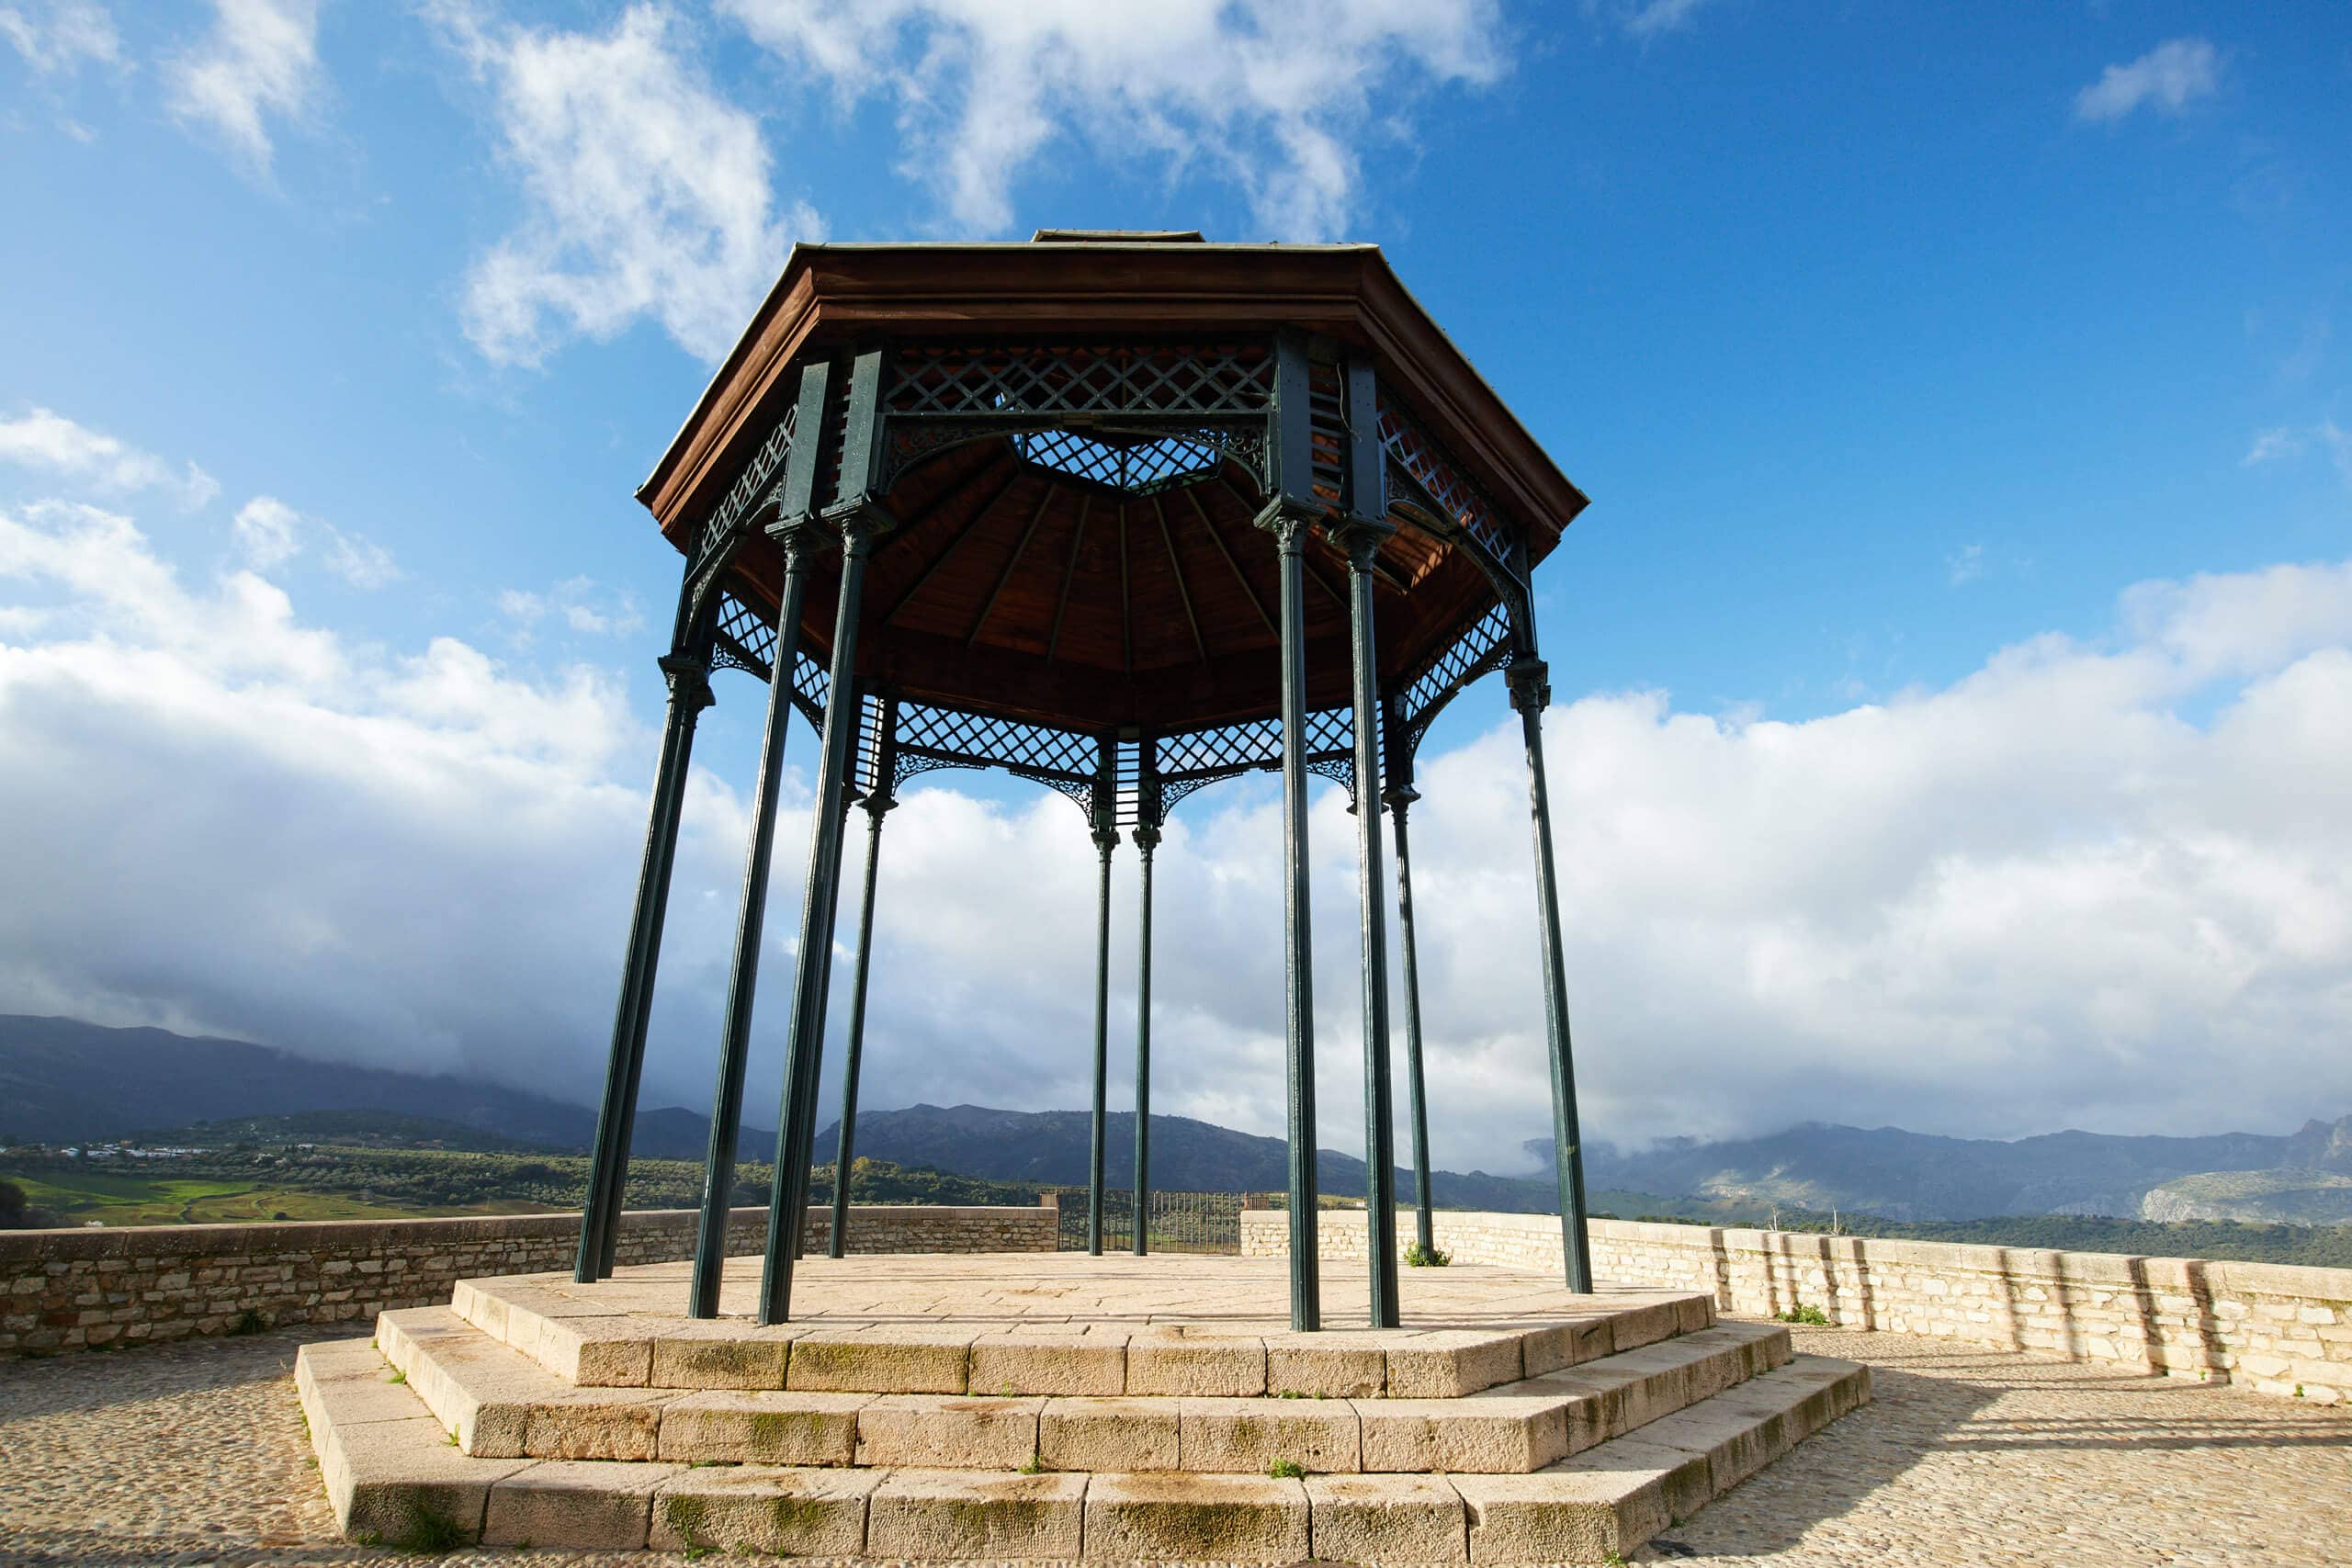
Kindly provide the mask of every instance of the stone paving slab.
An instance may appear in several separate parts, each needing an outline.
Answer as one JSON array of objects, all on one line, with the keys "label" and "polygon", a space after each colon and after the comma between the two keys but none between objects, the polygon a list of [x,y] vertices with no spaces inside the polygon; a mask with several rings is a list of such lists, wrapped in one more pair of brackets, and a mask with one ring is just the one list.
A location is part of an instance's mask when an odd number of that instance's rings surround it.
[{"label": "stone paving slab", "polygon": [[[1726,1324],[1553,1372],[1450,1398],[1343,1398],[1211,1394],[1075,1396],[848,1393],[791,1389],[576,1388],[447,1312],[425,1307],[382,1314],[377,1337],[385,1359],[469,1456],[985,1470],[1017,1469],[1033,1460],[1055,1471],[1262,1472],[1285,1461],[1317,1472],[1529,1472],[1736,1386],[1789,1357],[1789,1332],[1778,1325]],[[1250,1382],[1203,1375],[1179,1382],[1227,1388]],[[888,1326],[834,1336],[848,1345],[863,1331],[894,1337],[916,1331]],[[1213,1338],[1197,1348],[1230,1351],[1231,1341]],[[1343,1339],[1335,1355],[1362,1353]],[[1182,1337],[1182,1327],[1145,1332]]]},{"label": "stone paving slab", "polygon": [[730,1261],[716,1320],[683,1316],[689,1264],[632,1267],[589,1286],[557,1273],[459,1283],[451,1310],[474,1326],[581,1386],[797,1388],[825,1392],[1245,1397],[1266,1393],[1451,1398],[1708,1328],[1713,1304],[1703,1293],[1647,1291],[1566,1292],[1546,1276],[1479,1265],[1415,1270],[1402,1282],[1404,1326],[1387,1331],[1348,1325],[1364,1284],[1344,1269],[1328,1269],[1326,1332],[1296,1335],[1288,1326],[1286,1260],[1196,1256],[1104,1258],[1073,1255],[810,1258],[796,1274],[795,1324],[762,1327],[752,1320],[758,1259]]},{"label": "stone paving slab", "polygon": [[[1627,1560],[1700,1563],[1701,1568],[1956,1568],[2064,1562],[2070,1568],[2143,1568],[2158,1562],[2245,1568],[2337,1568],[2352,1529],[2352,1412],[2256,1396],[2237,1389],[1883,1333],[1796,1328],[1799,1349],[1871,1363],[1875,1398],[1812,1438],[1800,1457],[1767,1466]],[[407,1568],[416,1556],[339,1539],[295,1398],[296,1349],[315,1327],[69,1358],[0,1361],[0,1452],[7,1458],[0,1494],[0,1562],[13,1568],[107,1563],[150,1568],[210,1562],[247,1568]],[[455,1562],[548,1568],[687,1568],[682,1554],[478,1548]],[[811,1568],[874,1568],[869,1558],[806,1559]],[[334,1344],[373,1357],[366,1337]],[[1749,1397],[1770,1378],[1716,1400]]]}]

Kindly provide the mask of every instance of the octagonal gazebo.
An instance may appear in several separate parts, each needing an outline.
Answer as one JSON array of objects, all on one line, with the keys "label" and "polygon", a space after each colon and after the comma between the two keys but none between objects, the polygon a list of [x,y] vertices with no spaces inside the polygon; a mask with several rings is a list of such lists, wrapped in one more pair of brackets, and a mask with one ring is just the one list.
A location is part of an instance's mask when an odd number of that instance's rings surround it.
[{"label": "octagonal gazebo", "polygon": [[[1111,864],[1124,830],[1139,852],[1141,900],[1134,1246],[1148,1245],[1151,855],[1170,810],[1203,784],[1258,770],[1281,771],[1285,826],[1286,1079],[1293,1326],[1320,1326],[1306,775],[1335,778],[1354,796],[1360,871],[1371,1323],[1398,1325],[1382,805],[1396,828],[1408,1090],[1420,1242],[1430,1244],[1429,1172],[1407,831],[1416,749],[1436,712],[1475,679],[1503,669],[1525,734],[1566,1282],[1591,1289],[1540,725],[1549,689],[1537,647],[1530,574],[1587,502],[1399,283],[1376,247],[1204,244],[1197,234],[1042,231],[1028,244],[802,245],[639,493],[685,564],[665,674],[671,691],[576,1268],[582,1282],[610,1274],[688,752],[715,667],[749,671],[771,689],[718,1070],[690,1312],[716,1315],[782,761],[796,707],[821,735],[759,1318],[786,1321],[807,1203],[845,818],[861,803],[869,827],[847,1033],[837,1170],[850,1168],[881,830],[900,784],[927,769],[999,766],[1062,792],[1082,807],[1101,859],[1088,1238],[1102,1251]],[[836,1179],[831,1248],[843,1247],[849,1182]]]}]

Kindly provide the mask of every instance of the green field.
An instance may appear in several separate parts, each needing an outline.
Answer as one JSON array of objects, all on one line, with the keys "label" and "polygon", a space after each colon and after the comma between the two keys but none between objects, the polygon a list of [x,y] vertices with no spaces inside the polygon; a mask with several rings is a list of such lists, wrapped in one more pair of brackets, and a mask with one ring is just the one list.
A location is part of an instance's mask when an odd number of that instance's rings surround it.
[{"label": "green field", "polygon": [[168,1177],[124,1172],[47,1173],[39,1178],[20,1171],[7,1177],[24,1190],[30,1204],[58,1216],[67,1224],[128,1225],[285,1221],[390,1219],[431,1215],[537,1213],[554,1206],[524,1200],[488,1199],[469,1203],[421,1205],[410,1201],[365,1199],[348,1193],[208,1177]]}]

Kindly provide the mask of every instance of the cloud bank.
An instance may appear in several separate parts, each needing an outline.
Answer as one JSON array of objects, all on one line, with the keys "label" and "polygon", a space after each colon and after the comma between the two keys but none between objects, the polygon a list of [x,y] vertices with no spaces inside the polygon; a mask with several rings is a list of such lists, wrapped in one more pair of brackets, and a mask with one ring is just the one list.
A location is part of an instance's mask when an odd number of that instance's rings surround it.
[{"label": "cloud bank", "polygon": [[[1663,692],[1597,693],[1555,707],[1547,725],[1586,1130],[1599,1139],[1764,1130],[1809,1117],[2006,1136],[2075,1124],[2127,1131],[2285,1126],[2352,1100],[2352,561],[2138,585],[2094,641],[2052,634],[1999,650],[1962,681],[1797,724],[1679,712]],[[451,636],[406,650],[355,642],[305,618],[259,553],[210,577],[182,570],[120,510],[69,494],[0,506],[0,1008],[244,1035],[318,1055],[475,1072],[586,1100],[598,1081],[653,748],[645,664],[518,667]],[[950,773],[910,792],[886,830],[866,1103],[1083,1104],[1091,1034],[1093,855],[1079,814],[1057,795],[1013,807],[956,792]],[[1493,726],[1422,761],[1414,840],[1436,1149],[1445,1164],[1493,1166],[1547,1116],[1522,763],[1492,690]],[[1189,801],[1159,854],[1156,1107],[1272,1133],[1281,1106],[1280,818],[1267,784],[1225,784]],[[649,1066],[649,1103],[705,1103],[746,823],[736,783],[695,773]],[[1330,790],[1314,807],[1318,1016],[1327,1145],[1359,1139],[1351,821]],[[772,1114],[808,800],[797,771],[786,785],[751,1105]],[[1133,852],[1119,855],[1114,1062],[1132,1040]],[[728,675],[721,702],[755,706],[763,689]]]},{"label": "cloud bank", "polygon": [[467,336],[494,363],[534,366],[571,335],[608,340],[641,318],[651,318],[685,351],[713,362],[723,355],[779,271],[792,241],[822,239],[823,223],[804,203],[777,217],[771,195],[771,159],[755,116],[720,97],[694,62],[692,28],[666,6],[635,5],[600,34],[495,23],[454,0],[433,9],[437,27],[491,93],[503,161],[523,185],[526,209],[519,228],[474,262],[466,282],[463,312]]},{"label": "cloud bank", "polygon": [[1147,6],[1108,6],[1080,0],[719,0],[794,79],[827,83],[845,105],[873,96],[894,107],[909,148],[901,171],[932,186],[954,226],[971,234],[1001,234],[1012,224],[1014,184],[1039,175],[1057,147],[1114,161],[1144,154],[1176,174],[1198,169],[1238,186],[1262,238],[1304,241],[1341,238],[1362,205],[1365,144],[1396,139],[1402,105],[1425,91],[1487,85],[1506,70],[1498,6],[1487,0],[1175,0]]}]

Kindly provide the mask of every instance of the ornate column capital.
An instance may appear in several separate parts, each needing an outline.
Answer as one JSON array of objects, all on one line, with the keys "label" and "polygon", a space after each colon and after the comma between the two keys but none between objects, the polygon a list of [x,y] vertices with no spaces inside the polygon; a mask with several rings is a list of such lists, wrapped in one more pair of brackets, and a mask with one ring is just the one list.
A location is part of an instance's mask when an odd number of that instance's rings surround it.
[{"label": "ornate column capital", "polygon": [[832,534],[815,516],[807,513],[781,513],[766,525],[765,532],[779,547],[785,555],[786,570],[803,570],[816,553],[831,541]]},{"label": "ornate column capital", "polygon": [[1277,497],[1267,504],[1253,520],[1254,525],[1272,535],[1279,552],[1284,555],[1298,555],[1303,548],[1308,530],[1325,518],[1319,509],[1305,506],[1288,498]]},{"label": "ornate column capital", "polygon": [[1148,860],[1162,838],[1162,832],[1159,827],[1147,823],[1140,823],[1132,829],[1131,837],[1144,858]]},{"label": "ornate column capital", "polygon": [[1395,784],[1384,790],[1381,798],[1394,815],[1401,819],[1406,816],[1409,807],[1422,798],[1410,782]]},{"label": "ornate column capital", "polygon": [[685,653],[674,652],[659,658],[657,664],[667,682],[672,705],[681,709],[690,719],[702,709],[713,705],[715,699],[709,682],[708,659]]},{"label": "ornate column capital", "polygon": [[1326,536],[1347,555],[1353,573],[1370,572],[1381,544],[1397,531],[1394,524],[1351,515],[1341,520],[1325,523]]},{"label": "ornate column capital", "polygon": [[837,532],[844,556],[863,557],[869,553],[875,540],[898,527],[898,519],[873,496],[855,496],[825,508],[820,515],[823,523]]},{"label": "ornate column capital", "polygon": [[1550,705],[1551,692],[1547,665],[1544,660],[1533,659],[1517,660],[1508,666],[1505,672],[1512,706],[1521,713],[1540,713]]}]

